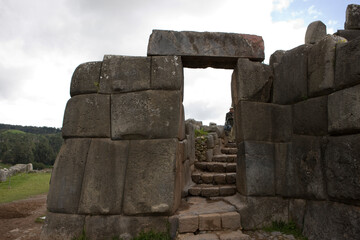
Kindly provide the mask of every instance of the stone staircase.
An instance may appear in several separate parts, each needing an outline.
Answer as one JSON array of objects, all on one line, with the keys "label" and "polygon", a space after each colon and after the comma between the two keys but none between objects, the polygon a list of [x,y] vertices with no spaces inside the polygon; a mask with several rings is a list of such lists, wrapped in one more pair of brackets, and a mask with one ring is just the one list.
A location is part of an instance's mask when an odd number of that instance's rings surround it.
[{"label": "stone staircase", "polygon": [[227,143],[221,150],[222,154],[218,155],[214,155],[210,161],[196,161],[194,165],[195,169],[192,173],[192,181],[196,184],[189,188],[189,196],[213,197],[222,196],[228,196],[236,194],[236,165],[237,149],[235,143]]}]

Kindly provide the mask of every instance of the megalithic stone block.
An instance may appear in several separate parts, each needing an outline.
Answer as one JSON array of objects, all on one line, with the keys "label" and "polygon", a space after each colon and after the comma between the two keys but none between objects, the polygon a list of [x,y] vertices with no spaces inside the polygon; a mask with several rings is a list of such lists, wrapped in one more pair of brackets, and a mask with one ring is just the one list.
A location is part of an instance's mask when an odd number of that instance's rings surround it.
[{"label": "megalithic stone block", "polygon": [[151,59],[151,89],[156,90],[182,90],[184,86],[184,82],[183,67],[181,57],[175,56],[152,56]]},{"label": "megalithic stone block", "polygon": [[360,85],[359,85],[333,93],[328,96],[328,119],[329,123],[328,128],[329,132],[333,134],[346,133],[356,133],[360,132]]},{"label": "megalithic stone block", "polygon": [[77,137],[110,137],[110,95],[90,94],[86,94],[84,95],[79,95],[71,98],[68,102],[65,110],[63,123],[62,134],[64,138]]},{"label": "megalithic stone block", "polygon": [[78,206],[82,187],[84,171],[86,162],[86,158],[90,147],[91,139],[84,138],[78,139],[66,139],[57,157],[52,174],[51,179],[50,187],[47,199],[47,207],[49,211],[61,213],[78,213]]},{"label": "megalithic stone block", "polygon": [[182,161],[179,157],[179,141],[176,139],[162,139],[160,140],[134,140],[130,141],[130,146],[124,194],[124,203],[123,207],[125,215],[154,214],[170,215],[175,212],[180,203],[181,193],[180,165]]},{"label": "megalithic stone block", "polygon": [[145,57],[133,57],[127,56],[109,55],[105,55],[103,61],[100,78],[100,84],[99,93],[106,93],[108,94],[118,92],[129,92],[142,90],[146,90],[150,89],[150,72],[151,58]]},{"label": "megalithic stone block", "polygon": [[285,52],[281,59],[280,63],[274,65],[273,95],[272,103],[283,104],[288,104],[297,102],[303,100],[307,98],[307,64],[309,45],[302,45],[291,50]]},{"label": "megalithic stone block", "polygon": [[346,12],[346,16],[345,29],[355,29],[360,30],[360,5],[356,4],[349,4],[347,7]]},{"label": "megalithic stone block", "polygon": [[346,42],[346,39],[336,36],[328,35],[316,44],[309,50],[308,59],[308,95],[312,97],[313,96],[317,96],[329,93],[334,91],[335,86],[334,82],[335,70],[335,54],[336,46],[338,42]]},{"label": "megalithic stone block", "polygon": [[253,62],[247,59],[238,59],[237,64],[232,76],[231,86],[232,92],[232,102],[236,103],[241,100],[255,101],[260,102],[269,102],[270,98],[270,94],[272,83],[272,74],[271,67],[268,65],[262,64],[258,62]]},{"label": "megalithic stone block", "polygon": [[340,89],[358,84],[360,83],[360,38],[347,42],[342,43],[337,45],[336,50],[335,78],[335,88]]},{"label": "megalithic stone block", "polygon": [[325,36],[326,38],[326,26],[323,22],[319,21],[315,21],[310,24],[309,25],[306,32],[305,39],[305,44],[315,44],[322,40]]},{"label": "megalithic stone block", "polygon": [[109,139],[93,139],[90,146],[90,149],[87,155],[87,159],[82,187],[82,191],[79,206],[79,213],[84,214],[121,214],[122,210],[122,205],[123,193],[126,171],[127,160],[129,148],[129,141],[112,141]]},{"label": "megalithic stone block", "polygon": [[174,138],[185,139],[185,127],[182,114],[181,91],[150,90],[148,91],[144,91],[112,95],[111,104],[111,127],[112,139],[143,139],[166,138]]},{"label": "megalithic stone block", "polygon": [[236,141],[239,143],[246,140],[257,141],[287,142],[291,140],[292,130],[291,106],[286,106],[267,103],[256,102],[240,101],[235,107]]},{"label": "megalithic stone block", "polygon": [[357,205],[360,205],[359,198],[360,200],[360,173],[359,169],[360,149],[360,134],[354,135],[329,137],[329,141],[326,147],[325,156],[327,186],[327,190],[330,197],[334,199],[341,200],[357,201]]},{"label": "megalithic stone block", "polygon": [[102,62],[88,62],[79,65],[74,72],[72,77],[70,90],[70,94],[72,97],[76,95],[82,94],[97,93],[98,91],[100,78],[100,74]]},{"label": "megalithic stone block", "polygon": [[274,151],[274,144],[262,142],[245,141],[240,144],[238,155],[237,170],[237,175],[238,175],[236,183],[237,185],[237,189],[242,195],[249,196],[270,196],[275,195],[275,187],[274,176],[275,172]]},{"label": "megalithic stone block", "polygon": [[180,32],[175,31],[153,30],[149,40],[148,49],[148,56],[171,56],[173,55],[182,57],[184,67],[197,68],[204,68],[208,67],[221,68],[234,68],[238,58],[248,58],[257,61],[262,62],[264,58],[264,43],[262,37],[254,35],[229,33],[199,32],[184,31]]}]

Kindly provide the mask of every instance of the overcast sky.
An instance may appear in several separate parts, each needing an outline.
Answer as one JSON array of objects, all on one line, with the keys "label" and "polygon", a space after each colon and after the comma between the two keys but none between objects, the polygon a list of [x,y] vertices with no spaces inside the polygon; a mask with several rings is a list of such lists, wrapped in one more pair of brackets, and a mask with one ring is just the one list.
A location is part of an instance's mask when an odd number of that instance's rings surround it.
[{"label": "overcast sky", "polygon": [[[358,0],[210,0],[35,0],[0,0],[0,123],[39,126],[61,127],[66,103],[70,97],[69,90],[72,73],[80,63],[101,60],[105,54],[137,56],[146,56],[147,45],[152,29],[227,32],[253,34],[262,36],[265,43],[265,64],[275,50],[288,50],[304,43],[306,28],[312,21],[321,20],[327,25],[327,32],[331,34],[344,27],[346,6],[351,3],[360,4]],[[184,102],[186,118],[194,118],[206,124],[210,121],[223,125],[226,112],[231,105],[230,80],[232,71],[208,69],[185,69],[185,91]]]}]

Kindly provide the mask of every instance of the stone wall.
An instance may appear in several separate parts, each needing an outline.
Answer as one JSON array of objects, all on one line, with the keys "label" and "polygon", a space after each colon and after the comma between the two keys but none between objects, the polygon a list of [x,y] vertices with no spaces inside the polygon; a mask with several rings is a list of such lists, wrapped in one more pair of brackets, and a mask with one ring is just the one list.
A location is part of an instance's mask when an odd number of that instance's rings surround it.
[{"label": "stone wall", "polygon": [[[249,199],[274,198],[279,197],[289,202],[289,219],[294,221],[310,239],[357,239],[360,234],[360,173],[359,169],[360,141],[360,37],[348,40],[339,36],[326,35],[326,26],[320,22],[310,24],[306,34],[305,44],[288,51],[277,51],[271,56],[270,66],[239,59],[233,75],[232,86],[241,85],[240,92],[232,93],[235,104],[238,152],[237,188],[239,193]],[[360,16],[360,6],[349,5],[347,12],[346,33],[350,27],[353,35],[360,36],[360,19],[351,16]],[[247,74],[248,69],[256,69],[256,74]]]}]

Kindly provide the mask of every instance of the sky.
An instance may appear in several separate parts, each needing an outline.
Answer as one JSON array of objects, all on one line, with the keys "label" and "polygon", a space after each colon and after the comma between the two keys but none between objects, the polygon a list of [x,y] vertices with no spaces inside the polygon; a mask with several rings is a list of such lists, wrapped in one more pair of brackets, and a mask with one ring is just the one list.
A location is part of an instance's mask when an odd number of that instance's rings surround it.
[{"label": "sky", "polygon": [[[360,0],[185,0],[23,0],[0,0],[0,123],[33,126],[62,127],[63,116],[66,103],[70,98],[70,83],[73,72],[79,64],[92,61],[101,61],[105,54],[132,56],[146,56],[148,40],[153,29],[184,31],[232,32],[258,35],[263,37],[265,44],[265,64],[267,64],[272,53],[278,50],[289,50],[304,43],[306,28],[311,22],[320,20],[327,25],[327,33],[331,34],[344,27],[346,8],[348,4],[360,4]],[[214,122],[220,125],[224,124],[226,113],[231,105],[230,83],[232,71],[213,69],[186,69],[184,70],[185,82],[185,91],[184,96],[185,118],[193,118],[206,124]]]}]

